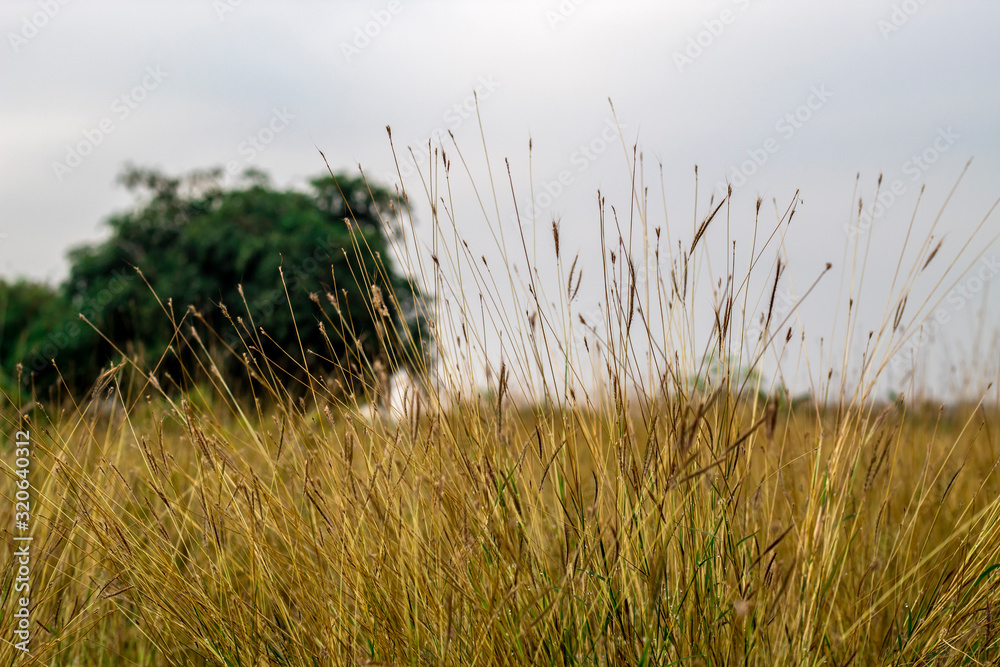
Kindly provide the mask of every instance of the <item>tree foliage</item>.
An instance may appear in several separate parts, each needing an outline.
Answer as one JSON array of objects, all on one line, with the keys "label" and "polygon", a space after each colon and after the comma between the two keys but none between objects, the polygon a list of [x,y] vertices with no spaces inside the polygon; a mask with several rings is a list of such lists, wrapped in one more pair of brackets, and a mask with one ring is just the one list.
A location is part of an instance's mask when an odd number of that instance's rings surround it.
[{"label": "tree foliage", "polygon": [[[399,204],[391,194],[358,178],[325,176],[313,179],[307,192],[273,189],[262,172],[250,172],[235,188],[219,186],[220,170],[199,172],[178,179],[153,170],[128,167],[119,181],[139,198],[136,207],[108,218],[109,239],[70,250],[70,275],[57,290],[22,282],[3,286],[9,303],[0,362],[9,374],[18,361],[25,362],[41,385],[52,383],[56,375],[47,360],[54,357],[64,379],[75,391],[88,386],[119,352],[140,357],[180,382],[189,368],[184,359],[203,345],[226,375],[234,379],[247,377],[243,351],[258,372],[285,373],[290,381],[305,379],[306,367],[315,375],[332,375],[349,387],[372,377],[378,359],[386,368],[418,362],[419,353],[401,353],[404,346],[387,344],[387,338],[411,342],[420,338],[422,306],[419,288],[392,265],[389,243]],[[253,355],[265,355],[273,365],[266,366]]]}]

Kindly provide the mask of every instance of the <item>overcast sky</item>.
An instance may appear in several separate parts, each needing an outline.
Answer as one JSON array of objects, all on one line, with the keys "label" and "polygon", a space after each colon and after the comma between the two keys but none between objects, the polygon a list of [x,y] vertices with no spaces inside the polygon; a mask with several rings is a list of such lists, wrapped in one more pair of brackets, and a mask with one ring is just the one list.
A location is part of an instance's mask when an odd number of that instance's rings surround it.
[{"label": "overcast sky", "polygon": [[[797,189],[803,198],[783,251],[799,294],[828,260],[836,265],[832,287],[838,287],[857,173],[860,195],[871,200],[879,173],[896,192],[883,213],[859,231],[873,240],[872,284],[889,281],[921,184],[927,186],[916,228],[926,231],[968,159],[973,163],[937,227],[946,266],[1000,194],[1000,3],[988,0],[794,2],[771,0],[672,1],[548,0],[533,2],[176,0],[129,2],[90,0],[4,1],[2,5],[0,179],[0,274],[58,282],[66,275],[66,249],[105,237],[104,218],[131,203],[114,179],[127,161],[176,173],[213,166],[256,167],[269,172],[277,185],[297,187],[324,170],[318,147],[337,170],[355,170],[359,162],[377,180],[396,178],[384,126],[391,125],[397,149],[420,145],[449,128],[469,153],[482,149],[478,125],[467,113],[476,90],[495,172],[509,156],[518,189],[527,197],[529,136],[533,143],[534,200],[544,222],[560,216],[570,244],[592,256],[596,247],[596,191],[628,193],[627,163],[611,127],[610,97],[625,135],[644,152],[649,183],[662,162],[669,219],[676,238],[692,238],[694,166],[699,165],[699,216],[712,193],[734,184],[733,220],[751,221],[756,196],[787,205]],[[946,304],[948,324],[939,331],[960,340],[980,310]],[[463,232],[471,238],[490,236],[483,216],[468,215]],[[980,262],[980,297],[996,273]],[[861,317],[877,324],[885,303],[873,303]],[[831,307],[820,300],[801,312],[820,318]],[[1000,290],[993,289],[986,302],[1000,310]],[[459,204],[477,210],[467,192]],[[986,229],[1000,230],[996,213]]]}]

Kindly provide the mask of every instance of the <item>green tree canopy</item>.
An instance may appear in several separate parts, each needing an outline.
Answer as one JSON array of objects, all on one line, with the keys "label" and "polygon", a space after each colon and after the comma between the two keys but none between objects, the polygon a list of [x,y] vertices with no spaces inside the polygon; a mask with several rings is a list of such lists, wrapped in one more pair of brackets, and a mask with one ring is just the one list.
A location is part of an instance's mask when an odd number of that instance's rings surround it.
[{"label": "green tree canopy", "polygon": [[[416,360],[385,340],[417,340],[421,330],[421,296],[415,284],[400,274],[391,261],[388,236],[395,223],[398,201],[385,189],[372,187],[360,178],[326,176],[313,179],[307,192],[274,189],[262,173],[253,171],[236,187],[219,186],[220,170],[197,172],[178,179],[154,170],[127,167],[119,181],[139,198],[136,208],[109,217],[110,238],[69,251],[70,274],[58,292],[36,300],[47,315],[19,305],[17,319],[7,320],[4,347],[3,367],[10,369],[18,361],[28,361],[38,380],[50,382],[55,378],[46,359],[54,357],[65,380],[76,390],[91,385],[102,367],[115,357],[115,347],[154,364],[166,348],[172,347],[161,370],[178,373],[193,342],[187,331],[190,323],[226,373],[235,378],[246,377],[242,352],[267,356],[278,371],[302,380],[306,364],[312,372],[352,383],[366,380],[377,358],[388,368]],[[23,302],[29,286],[16,284],[7,290]],[[56,341],[46,341],[47,332],[61,331],[75,324]],[[76,317],[81,313],[102,335]],[[174,325],[186,318],[179,338]]]},{"label": "green tree canopy", "polygon": [[[67,320],[68,305],[59,291],[49,285],[36,283],[21,279],[10,282],[0,280],[0,386],[6,391],[13,391],[12,384],[18,374],[17,364],[22,362],[21,377],[28,380],[32,373],[43,369],[47,364],[47,359],[57,356],[61,348],[80,335],[79,322]],[[38,367],[32,369],[32,361]]]}]

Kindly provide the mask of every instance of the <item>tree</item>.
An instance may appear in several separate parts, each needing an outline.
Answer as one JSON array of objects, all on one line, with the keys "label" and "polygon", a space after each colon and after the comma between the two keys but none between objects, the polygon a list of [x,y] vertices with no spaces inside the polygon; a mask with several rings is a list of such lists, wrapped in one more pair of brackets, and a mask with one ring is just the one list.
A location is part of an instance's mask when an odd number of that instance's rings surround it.
[{"label": "tree", "polygon": [[[14,384],[18,375],[25,379],[50,365],[50,360],[79,336],[79,324],[67,320],[68,305],[58,290],[46,284],[35,283],[22,279],[11,282],[0,280],[0,388],[9,393],[16,391]],[[16,366],[21,363],[20,371]]]},{"label": "tree", "polygon": [[119,350],[142,357],[152,366],[169,347],[162,369],[176,380],[191,368],[189,355],[198,354],[200,345],[187,328],[192,326],[228,379],[247,378],[241,354],[249,348],[252,363],[285,379],[305,381],[307,366],[313,375],[331,375],[350,389],[369,384],[379,368],[393,368],[421,362],[419,345],[407,345],[423,336],[422,295],[414,282],[401,275],[392,264],[388,238],[399,203],[384,189],[370,186],[361,178],[324,176],[312,180],[310,192],[272,189],[265,174],[256,171],[228,190],[219,185],[220,170],[200,171],[178,179],[155,170],[127,167],[118,180],[141,199],[134,209],[109,217],[110,239],[71,250],[69,275],[58,296],[74,315],[79,312],[87,319],[74,339],[59,350],[72,363],[58,364],[74,390],[88,386]]}]

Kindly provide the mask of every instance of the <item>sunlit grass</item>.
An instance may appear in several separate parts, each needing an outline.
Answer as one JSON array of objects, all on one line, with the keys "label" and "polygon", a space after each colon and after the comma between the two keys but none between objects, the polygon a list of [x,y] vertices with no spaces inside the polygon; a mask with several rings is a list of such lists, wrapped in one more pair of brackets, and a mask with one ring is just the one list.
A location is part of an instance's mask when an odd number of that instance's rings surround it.
[{"label": "sunlit grass", "polygon": [[[795,210],[794,202],[749,251],[726,246],[727,270],[717,275],[704,266],[708,228],[745,213],[716,200],[681,243],[653,220],[643,193],[617,211],[600,200],[602,265],[585,270],[601,274],[606,306],[578,336],[576,301],[583,269],[554,223],[536,257],[525,238],[495,238],[507,263],[492,268],[451,219],[452,165],[440,156],[419,182],[433,207],[430,247],[398,240],[400,261],[437,293],[430,341],[416,341],[388,326],[379,331],[383,360],[347,359],[373,379],[375,411],[325,377],[318,350],[287,351],[313,371],[306,384],[288,378],[258,353],[257,329],[232,318],[245,347],[226,351],[193,313],[176,324],[176,339],[201,352],[183,378],[159,378],[145,361],[130,358],[104,375],[83,402],[16,410],[26,401],[7,396],[4,429],[29,428],[33,437],[34,533],[32,655],[20,658],[12,646],[13,558],[3,564],[3,663],[101,664],[345,665],[990,664],[1000,660],[1000,471],[1000,414],[993,399],[938,408],[905,400],[877,401],[873,390],[888,357],[903,341],[900,304],[937,249],[926,243],[911,267],[900,264],[899,279],[857,386],[820,387],[792,405],[782,384],[759,372],[761,357],[802,334],[787,317],[771,317],[782,264],[776,249]],[[218,354],[240,354],[250,380],[241,390],[212,370]],[[488,221],[504,195],[497,172],[475,187]],[[329,336],[352,339],[333,299],[321,299]],[[419,370],[404,396],[388,400],[388,379],[405,365]],[[862,247],[845,290],[848,300],[864,289]],[[111,397],[122,412],[102,415],[87,407]],[[747,326],[761,315],[763,336],[746,339]],[[12,526],[12,503],[4,502],[0,520]],[[391,295],[371,294],[373,313]],[[737,253],[749,270],[735,276]],[[514,258],[532,267],[517,275]],[[857,312],[845,307],[849,331]],[[758,276],[768,288],[752,295]],[[817,282],[831,269],[819,264]]]}]

